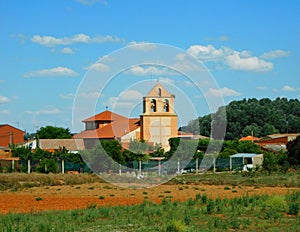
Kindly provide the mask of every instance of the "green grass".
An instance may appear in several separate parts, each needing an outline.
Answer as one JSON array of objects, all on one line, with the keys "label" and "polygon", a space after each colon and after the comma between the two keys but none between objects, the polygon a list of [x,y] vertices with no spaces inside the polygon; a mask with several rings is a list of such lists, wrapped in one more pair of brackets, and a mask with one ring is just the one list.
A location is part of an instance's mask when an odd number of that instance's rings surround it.
[{"label": "green grass", "polygon": [[186,202],[173,202],[169,199],[163,199],[162,203],[158,204],[146,201],[139,205],[111,207],[99,207],[94,203],[89,205],[84,209],[68,211],[42,212],[33,212],[26,214],[18,214],[12,213],[5,215],[0,215],[0,227],[2,232],[15,231],[106,231],[135,231],[139,232],[154,231],[180,231],[185,232],[196,231],[297,231],[300,227],[299,205],[300,199],[300,192],[295,192],[282,196],[273,195],[251,196],[246,196],[230,199],[222,199],[218,198],[214,200],[208,198],[203,195],[197,194],[194,199],[190,199]]},{"label": "green grass", "polygon": [[254,186],[257,188],[265,186],[272,187],[278,186],[283,187],[300,187],[300,169],[296,172],[280,173],[276,173],[268,174],[263,172],[259,172],[251,173],[251,175],[246,175],[243,173],[211,173],[195,175],[196,174],[189,174],[181,175],[177,176],[165,184],[197,184],[220,185],[243,186]]},{"label": "green grass", "polygon": [[[185,184],[206,184],[213,185],[244,186],[255,186],[255,188],[266,186],[273,187],[277,186],[286,187],[300,187],[300,169],[296,172],[280,173],[266,174],[268,173],[259,172],[251,173],[251,175],[246,175],[242,173],[223,173],[213,174],[213,173],[194,175],[196,174],[190,174],[180,175],[167,182],[166,184],[176,184],[180,185]],[[29,174],[23,173],[0,173],[0,191],[6,190],[17,191],[27,188],[43,186],[46,187],[51,186],[76,185],[92,183],[106,183],[95,174],[80,174],[76,175],[66,174],[47,174],[33,173]],[[113,189],[117,188],[106,184],[103,189]],[[188,188],[188,186],[181,186],[182,190]],[[76,190],[80,188],[80,186],[76,186]],[[201,189],[201,191],[205,191],[205,189]]]}]

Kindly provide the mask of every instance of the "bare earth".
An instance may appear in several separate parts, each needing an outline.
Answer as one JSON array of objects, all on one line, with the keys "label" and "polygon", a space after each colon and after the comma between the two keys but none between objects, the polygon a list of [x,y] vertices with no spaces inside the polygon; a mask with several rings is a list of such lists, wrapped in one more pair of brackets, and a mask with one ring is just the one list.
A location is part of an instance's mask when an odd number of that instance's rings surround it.
[{"label": "bare earth", "polygon": [[22,190],[17,192],[5,191],[0,192],[0,213],[19,212],[36,212],[48,210],[69,210],[73,209],[86,208],[94,204],[101,206],[130,205],[142,203],[146,199],[158,203],[165,197],[169,197],[173,200],[180,201],[185,201],[191,198],[195,198],[196,194],[206,195],[214,199],[218,197],[222,198],[226,197],[229,198],[243,196],[247,194],[251,195],[258,194],[258,195],[265,194],[285,194],[289,191],[300,190],[300,188],[272,187],[261,187],[257,188],[250,186],[238,186],[234,187],[230,186],[214,185],[161,185],[153,188],[137,189],[126,189],[103,183],[95,183],[91,184],[86,184],[70,186],[35,187]]}]

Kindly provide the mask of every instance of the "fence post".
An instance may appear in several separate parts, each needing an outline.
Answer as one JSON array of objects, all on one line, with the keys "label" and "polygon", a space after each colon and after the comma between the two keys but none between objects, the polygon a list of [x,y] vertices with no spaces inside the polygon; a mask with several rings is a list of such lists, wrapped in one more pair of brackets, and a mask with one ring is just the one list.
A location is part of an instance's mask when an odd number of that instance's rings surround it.
[{"label": "fence post", "polygon": [[142,162],[143,161],[139,160],[139,176],[143,175],[142,174]]},{"label": "fence post", "polygon": [[31,170],[29,169],[31,169],[30,164],[31,166],[30,161],[30,160],[29,158],[27,162],[28,168],[28,172],[27,170],[28,174],[29,174]]},{"label": "fence post", "polygon": [[180,172],[180,160],[178,158],[177,163],[177,174],[181,173]]},{"label": "fence post", "polygon": [[61,164],[62,166],[62,174],[66,173],[65,172],[64,168],[65,164],[64,166],[64,161],[63,159]]},{"label": "fence post", "polygon": [[119,174],[121,177],[122,172],[121,174],[122,171],[121,170],[121,164],[119,164]]},{"label": "fence post", "polygon": [[196,158],[196,174],[198,174],[198,160],[200,159]]},{"label": "fence post", "polygon": [[230,156],[230,171],[232,171],[232,158]]},{"label": "fence post", "polygon": [[215,174],[216,170],[216,158],[213,158],[213,171]]},{"label": "fence post", "polygon": [[15,164],[13,159],[12,162],[12,170],[14,173],[15,166],[14,168]]}]

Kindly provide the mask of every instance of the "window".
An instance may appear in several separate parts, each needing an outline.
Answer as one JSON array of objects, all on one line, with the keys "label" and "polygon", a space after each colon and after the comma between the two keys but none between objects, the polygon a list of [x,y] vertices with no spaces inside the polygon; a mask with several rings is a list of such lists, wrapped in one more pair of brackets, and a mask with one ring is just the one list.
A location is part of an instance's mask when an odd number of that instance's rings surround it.
[{"label": "window", "polygon": [[158,96],[161,97],[161,88],[158,88]]},{"label": "window", "polygon": [[151,112],[156,112],[156,101],[157,100],[153,99],[151,101]]},{"label": "window", "polygon": [[166,99],[164,101],[164,112],[169,112],[169,101],[170,100]]}]

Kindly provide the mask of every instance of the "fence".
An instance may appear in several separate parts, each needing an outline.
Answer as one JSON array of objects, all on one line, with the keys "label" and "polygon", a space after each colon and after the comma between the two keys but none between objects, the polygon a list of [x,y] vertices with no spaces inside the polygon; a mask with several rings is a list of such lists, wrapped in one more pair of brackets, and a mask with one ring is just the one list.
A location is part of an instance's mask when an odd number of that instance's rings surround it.
[{"label": "fence", "polygon": [[[140,162],[142,161],[132,161],[128,162],[124,165],[110,165],[107,169],[102,171],[108,172],[119,173],[119,174],[131,172],[138,172],[135,174],[150,173],[157,173],[160,175],[176,173],[197,172],[201,172],[209,170],[216,172],[229,171],[231,166],[231,170],[242,170],[244,164],[242,158],[232,158],[230,164],[230,158],[217,158],[206,164],[203,162],[203,159],[181,160],[163,160],[161,161],[151,160]],[[18,165],[18,169],[11,169],[15,171],[30,172],[60,172],[64,173],[70,171],[76,171],[79,173],[91,173],[95,171],[93,168],[93,164],[84,164],[74,163],[67,161],[63,162],[59,160],[55,160],[53,164],[40,161],[36,160],[34,161],[19,161],[13,165]],[[6,166],[0,165],[0,170],[8,169],[12,165],[9,163],[5,164]]]}]

